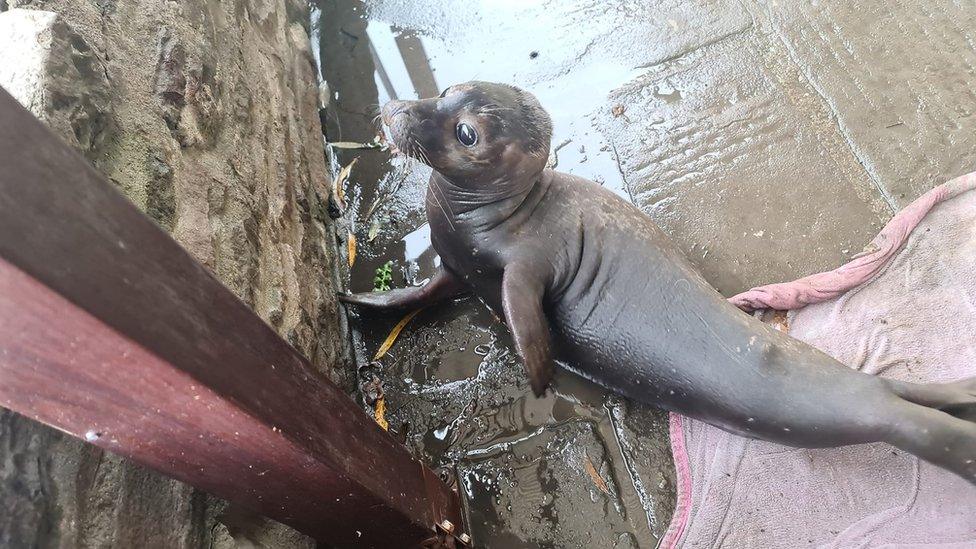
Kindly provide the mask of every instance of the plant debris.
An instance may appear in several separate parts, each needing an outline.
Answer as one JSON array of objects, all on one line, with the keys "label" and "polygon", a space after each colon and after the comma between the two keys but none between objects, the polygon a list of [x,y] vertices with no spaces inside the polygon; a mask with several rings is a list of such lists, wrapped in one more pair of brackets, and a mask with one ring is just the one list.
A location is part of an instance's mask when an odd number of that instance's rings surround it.
[{"label": "plant debris", "polygon": [[399,177],[397,181],[391,189],[382,193],[378,193],[372,204],[363,218],[363,223],[371,219],[372,216],[379,207],[390,198],[396,194],[402,186],[407,178],[408,177],[405,176]]},{"label": "plant debris", "polygon": [[368,232],[367,238],[367,242],[371,243],[375,240],[379,233],[381,227],[381,223],[377,220],[373,220],[370,225]]},{"label": "plant debris", "polygon": [[393,263],[392,260],[387,262],[380,267],[376,269],[374,279],[374,291],[388,291],[391,289],[392,279],[392,269]]},{"label": "plant debris", "polygon": [[363,397],[367,404],[373,405],[383,398],[384,398],[384,393],[381,379],[375,374],[370,374],[370,379],[361,384],[360,389]]},{"label": "plant debris", "polygon": [[349,231],[347,239],[348,265],[351,268],[354,264],[356,259],[357,249],[357,243],[355,234],[351,231]]},{"label": "plant debris", "polygon": [[373,361],[377,361],[385,355],[393,345],[403,329],[423,308],[420,308],[408,314],[395,326],[380,347],[373,359]]},{"label": "plant debris", "polygon": [[594,484],[600,491],[609,496],[611,495],[608,485],[598,472],[590,459],[588,455],[584,455],[584,466]]},{"label": "plant debris", "polygon": [[788,315],[786,311],[776,310],[770,323],[777,330],[788,334],[789,328],[789,324]]},{"label": "plant debris", "polygon": [[[386,431],[390,430],[388,422],[385,418],[386,407],[381,382],[377,376],[372,375],[372,379],[369,379],[361,388],[364,399],[368,400],[374,396],[376,397],[375,402],[374,418],[378,425]],[[403,318],[398,323],[392,330],[378,350],[371,364],[374,364],[382,358],[393,345],[404,328],[423,308],[420,308],[410,313]]]},{"label": "plant debris", "polygon": [[558,154],[561,149],[571,143],[573,139],[565,139],[560,143],[551,149],[549,157],[547,161],[546,167],[550,169],[555,169],[558,165]]},{"label": "plant debris", "polygon": [[385,397],[380,397],[376,402],[376,406],[375,411],[374,418],[378,425],[385,431],[389,431],[389,424],[385,417],[385,413],[386,409],[385,404]]},{"label": "plant debris", "polygon": [[345,141],[341,142],[333,142],[327,143],[328,146],[339,149],[357,149],[362,150],[375,149],[386,150],[388,147],[378,135],[372,142],[349,142]]},{"label": "plant debris", "polygon": [[344,188],[350,177],[354,166],[358,160],[358,158],[354,158],[351,162],[341,169],[333,184],[333,195],[336,205],[339,207],[340,213],[344,213],[347,207]]}]

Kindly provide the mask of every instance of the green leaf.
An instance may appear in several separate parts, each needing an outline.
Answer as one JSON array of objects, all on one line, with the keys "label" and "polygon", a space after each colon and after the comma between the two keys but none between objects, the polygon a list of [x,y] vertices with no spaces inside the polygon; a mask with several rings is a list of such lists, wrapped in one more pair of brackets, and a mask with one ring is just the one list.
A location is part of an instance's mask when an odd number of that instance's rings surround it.
[{"label": "green leaf", "polygon": [[392,284],[392,275],[393,261],[388,261],[383,265],[376,269],[374,279],[374,291],[390,291]]}]

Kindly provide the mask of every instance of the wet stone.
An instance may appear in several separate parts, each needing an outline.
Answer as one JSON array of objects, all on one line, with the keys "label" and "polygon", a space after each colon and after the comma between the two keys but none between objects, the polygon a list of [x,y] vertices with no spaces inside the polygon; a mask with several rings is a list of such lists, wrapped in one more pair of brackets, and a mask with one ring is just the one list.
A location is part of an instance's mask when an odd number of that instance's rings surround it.
[{"label": "wet stone", "polygon": [[[608,476],[604,443],[592,425],[583,421],[573,421],[546,429],[516,442],[507,451],[488,455],[481,459],[466,460],[459,465],[461,485],[473,507],[472,520],[477,539],[486,540],[496,547],[614,547],[621,536],[632,540],[625,510],[616,497],[612,478]],[[604,493],[587,472],[587,459],[609,486],[610,494]]]},{"label": "wet stone", "polygon": [[[752,25],[751,17],[736,0],[660,0],[652,2],[631,2],[596,0],[569,2],[557,0],[523,3],[516,12],[509,4],[488,2],[479,4],[443,3],[434,10],[428,2],[381,1],[368,2],[364,9],[370,20],[412,30],[432,39],[423,41],[428,53],[434,56],[437,80],[468,74],[464,78],[490,79],[512,80],[518,85],[539,84],[578,73],[583,65],[594,62],[625,65],[631,68],[651,65],[672,58],[730,35],[742,32]],[[446,46],[454,49],[453,59],[436,59]]]},{"label": "wet stone", "polygon": [[976,165],[976,132],[972,131],[976,113],[976,91],[972,85],[976,75],[976,10],[971,2],[888,2],[876,4],[854,3],[833,0],[815,3],[783,2],[756,7],[756,11],[770,20],[775,33],[788,47],[788,53],[831,108],[854,153],[892,204],[900,208],[942,181],[972,171]]},{"label": "wet stone", "polygon": [[[396,345],[382,360],[384,392],[389,396],[387,417],[391,431],[400,434],[411,448],[435,465],[450,465],[474,443],[492,444],[497,438],[516,436],[526,428],[525,417],[514,408],[524,399],[527,386],[514,353],[501,342],[507,339],[502,326],[495,324],[487,310],[475,300],[469,299],[432,308],[417,316],[400,337]],[[373,338],[371,330],[365,334],[371,346]],[[477,353],[486,348],[485,357]]]},{"label": "wet stone", "polygon": [[630,402],[620,397],[608,397],[605,407],[614,432],[621,458],[619,462],[626,470],[632,486],[623,495],[635,501],[628,506],[644,508],[649,533],[657,537],[666,530],[676,505],[676,478],[670,444],[668,414],[648,406]]},{"label": "wet stone", "polygon": [[[432,308],[417,316],[382,362],[384,390],[390,407],[387,414],[391,432],[431,465],[456,468],[462,486],[469,498],[475,538],[484,547],[557,547],[578,546],[611,547],[623,542],[646,548],[655,545],[673,508],[673,478],[663,413],[647,409],[633,416],[625,404],[569,372],[558,371],[552,390],[542,398],[533,398],[506,329],[477,301],[468,299]],[[372,319],[380,334],[397,319]],[[366,336],[369,351],[376,342],[368,325]]]},{"label": "wet stone", "polygon": [[842,134],[830,122],[830,112],[776,45],[765,41],[759,32],[733,36],[673,60],[650,67],[644,74],[611,93],[609,105],[624,105],[626,116],[604,118],[602,125],[613,144],[630,198],[662,227],[720,291],[729,295],[759,284],[790,279],[838,265],[872,238],[890,212],[869,178],[850,154]]}]

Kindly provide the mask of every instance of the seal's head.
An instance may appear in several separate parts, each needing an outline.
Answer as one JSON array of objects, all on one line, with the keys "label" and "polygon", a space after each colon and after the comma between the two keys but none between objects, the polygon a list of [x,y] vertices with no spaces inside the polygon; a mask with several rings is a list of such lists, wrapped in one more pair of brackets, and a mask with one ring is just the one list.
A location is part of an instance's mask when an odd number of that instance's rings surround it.
[{"label": "seal's head", "polygon": [[455,184],[466,186],[531,177],[542,171],[548,158],[551,135],[551,119],[533,95],[510,85],[474,81],[449,87],[439,97],[414,101],[391,101],[382,108],[382,117],[396,146],[403,152],[427,164]]}]

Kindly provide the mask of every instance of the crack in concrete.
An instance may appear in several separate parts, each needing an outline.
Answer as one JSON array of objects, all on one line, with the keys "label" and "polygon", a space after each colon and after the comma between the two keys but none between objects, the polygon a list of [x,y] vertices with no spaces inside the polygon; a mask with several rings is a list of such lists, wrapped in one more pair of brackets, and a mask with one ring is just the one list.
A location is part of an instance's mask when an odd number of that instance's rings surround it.
[{"label": "crack in concrete", "polygon": [[[623,467],[629,477],[630,481],[626,486],[633,489],[644,512],[648,532],[653,536],[655,529],[655,523],[657,519],[655,512],[653,499],[647,492],[645,483],[633,462],[633,458],[629,455],[631,451],[624,442],[628,437],[616,415],[617,411],[613,405],[605,403],[604,408],[610,424],[616,451],[623,462]],[[625,483],[617,483],[622,493]]]},{"label": "crack in concrete", "polygon": [[800,61],[795,50],[777,26],[772,25],[777,37],[786,49],[790,61],[804,77],[809,85],[828,108],[835,127],[840,134],[854,158],[862,168],[874,185],[891,214],[897,213],[900,208],[897,200],[885,186],[877,172],[871,166],[871,161],[863,152],[846,126],[842,123],[840,113],[834,102]]},{"label": "crack in concrete", "polygon": [[627,194],[630,202],[636,206],[636,202],[624,169],[620,162],[620,156],[615,144],[610,140],[610,146],[613,152],[615,166],[616,166],[623,182],[623,187]]},{"label": "crack in concrete", "polygon": [[734,37],[742,35],[750,31],[754,28],[754,23],[751,21],[740,29],[730,31],[724,34],[717,35],[699,44],[678,51],[662,59],[637,66],[636,69],[645,69],[650,68],[673,61],[680,58],[717,44]]}]

